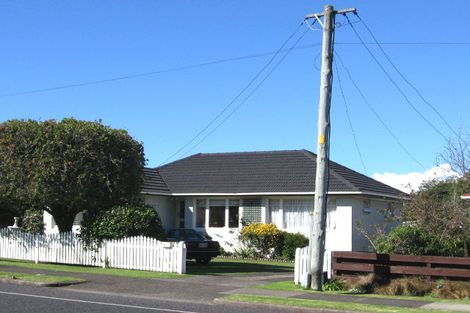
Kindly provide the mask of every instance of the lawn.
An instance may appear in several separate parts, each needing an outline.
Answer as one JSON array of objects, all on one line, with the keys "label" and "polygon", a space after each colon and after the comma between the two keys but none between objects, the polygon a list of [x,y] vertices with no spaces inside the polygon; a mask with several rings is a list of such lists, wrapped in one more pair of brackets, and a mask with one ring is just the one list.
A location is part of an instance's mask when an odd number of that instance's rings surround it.
[{"label": "lawn", "polygon": [[194,275],[213,275],[217,276],[236,275],[247,275],[257,273],[275,272],[278,273],[289,273],[294,271],[294,264],[290,263],[265,261],[243,260],[234,260],[228,259],[216,258],[206,265],[198,265],[192,261],[187,262],[187,273]]},{"label": "lawn", "polygon": [[85,280],[79,278],[63,276],[48,275],[38,274],[20,273],[12,272],[0,272],[0,279],[9,279],[22,281],[35,282],[53,284],[64,284],[80,282],[84,282]]},{"label": "lawn", "polygon": [[[417,297],[419,296],[395,296],[372,294],[353,294],[347,291],[323,291],[323,293],[329,294],[346,295],[376,298],[381,298],[403,300],[425,301],[432,302],[460,303],[463,304],[470,304],[470,299],[444,299],[427,296]],[[318,292],[316,291],[302,288],[300,285],[295,285],[293,281],[282,281],[276,282],[270,284],[253,286],[253,288],[272,290],[287,291],[295,291]]]},{"label": "lawn", "polygon": [[46,270],[60,272],[65,272],[119,276],[135,278],[156,279],[172,279],[183,278],[192,275],[213,275],[217,276],[236,275],[248,275],[256,273],[276,272],[277,273],[288,273],[293,272],[293,263],[272,262],[266,261],[238,260],[222,259],[216,258],[206,265],[199,265],[192,261],[187,261],[187,274],[166,273],[149,271],[130,270],[71,265],[43,263],[35,264],[35,262],[5,259],[0,259],[0,266],[8,266],[32,269],[37,270]]},{"label": "lawn", "polygon": [[46,270],[60,272],[83,273],[88,274],[120,276],[134,278],[159,279],[167,279],[187,277],[187,275],[182,275],[174,273],[169,273],[148,271],[130,270],[109,268],[105,268],[85,266],[68,265],[44,263],[35,264],[35,262],[5,259],[0,259],[0,266],[8,266],[24,268],[36,270]]},{"label": "lawn", "polygon": [[457,313],[457,311],[433,310],[426,309],[406,308],[390,306],[377,305],[348,302],[340,302],[317,300],[308,300],[292,298],[265,296],[243,295],[234,294],[223,298],[230,301],[235,301],[255,303],[286,305],[292,307],[296,307],[313,308],[335,310],[355,311],[362,312],[387,313],[421,313],[430,312],[451,313],[449,312]]}]

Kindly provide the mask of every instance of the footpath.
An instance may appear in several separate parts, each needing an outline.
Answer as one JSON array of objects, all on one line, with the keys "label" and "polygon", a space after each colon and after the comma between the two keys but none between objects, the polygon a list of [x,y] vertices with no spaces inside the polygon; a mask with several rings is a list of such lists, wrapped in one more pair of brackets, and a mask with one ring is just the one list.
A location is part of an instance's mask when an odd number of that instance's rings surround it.
[{"label": "footpath", "polygon": [[97,275],[71,272],[40,270],[6,266],[0,266],[0,271],[5,271],[31,273],[37,273],[49,275],[65,275],[85,279],[86,282],[69,286],[57,287],[79,292],[118,295],[187,302],[211,303],[215,300],[222,301],[224,296],[234,294],[283,297],[310,300],[321,300],[339,302],[349,302],[390,306],[405,308],[416,308],[432,310],[443,310],[465,312],[470,312],[470,305],[442,302],[435,302],[412,300],[399,300],[387,298],[369,297],[357,295],[338,295],[305,291],[281,291],[252,288],[252,286],[292,279],[292,274],[280,273],[260,273],[248,275],[226,276],[194,275],[187,277],[172,279],[145,279],[106,275]]}]

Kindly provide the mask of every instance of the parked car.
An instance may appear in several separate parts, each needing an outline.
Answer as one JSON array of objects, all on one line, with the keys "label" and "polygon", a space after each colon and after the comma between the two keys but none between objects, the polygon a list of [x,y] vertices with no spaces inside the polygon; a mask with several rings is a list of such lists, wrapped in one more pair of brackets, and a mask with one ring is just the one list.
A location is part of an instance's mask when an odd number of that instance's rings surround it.
[{"label": "parked car", "polygon": [[212,258],[218,256],[220,253],[220,246],[219,242],[207,238],[201,234],[192,229],[172,229],[167,232],[169,242],[170,241],[184,241],[186,245],[187,251],[187,259],[195,259],[198,264],[205,264],[209,263]]}]

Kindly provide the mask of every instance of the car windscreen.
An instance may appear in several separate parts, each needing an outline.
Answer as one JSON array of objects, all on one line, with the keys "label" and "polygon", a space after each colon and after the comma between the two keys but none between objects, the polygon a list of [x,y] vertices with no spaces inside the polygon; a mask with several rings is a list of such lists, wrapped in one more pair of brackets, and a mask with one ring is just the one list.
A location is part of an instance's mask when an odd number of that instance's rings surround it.
[{"label": "car windscreen", "polygon": [[202,241],[207,239],[202,236],[202,235],[191,229],[173,229],[175,230],[170,230],[168,233],[168,237],[179,241]]}]

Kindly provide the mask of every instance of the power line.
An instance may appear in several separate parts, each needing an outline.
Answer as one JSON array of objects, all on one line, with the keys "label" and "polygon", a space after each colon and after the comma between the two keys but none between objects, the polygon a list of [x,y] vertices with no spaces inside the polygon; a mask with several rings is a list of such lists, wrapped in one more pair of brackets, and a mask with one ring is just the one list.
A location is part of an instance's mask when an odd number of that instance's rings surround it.
[{"label": "power line", "polygon": [[[442,137],[447,141],[447,137],[433,124],[414,106],[407,96],[397,83],[387,71],[385,68],[364,42],[362,38],[357,31],[353,24],[349,24],[349,25],[371,57],[372,57],[375,62],[382,70],[387,77],[403,97],[408,104],[422,119]],[[349,21],[349,17],[345,16],[348,21]]]},{"label": "power line", "polygon": [[342,59],[336,51],[334,56],[339,60],[341,65],[344,69],[346,71],[347,75],[355,88],[363,100],[378,120],[387,131],[394,139],[400,148],[414,161],[421,167],[424,169],[426,169],[424,165],[411,154],[404,146],[398,138],[394,133],[387,125],[370,103],[367,99],[364,94],[355,81],[352,76],[349,70],[345,65]]},{"label": "power line", "polygon": [[226,121],[254,94],[259,88],[271,75],[284,60],[306,34],[308,30],[302,34],[296,41],[293,45],[284,55],[272,68],[265,76],[252,90],[229,114],[227,116],[199,141],[184,153],[183,156],[187,155],[190,152],[200,144],[219,128]]},{"label": "power line", "polygon": [[[194,64],[175,67],[147,72],[114,77],[97,80],[94,80],[56,86],[30,90],[20,91],[10,93],[0,94],[0,98],[5,98],[33,94],[41,93],[60,90],[87,86],[100,84],[118,81],[138,78],[173,72],[188,70],[203,67],[244,60],[263,57],[278,54],[278,53],[287,51],[289,49],[282,49],[279,51],[275,51],[258,53],[241,56]],[[295,50],[302,50],[312,48],[321,44],[310,44],[307,45],[296,47]]]},{"label": "power line", "polygon": [[182,146],[175,152],[163,161],[162,164],[163,164],[170,160],[177,155],[192,143],[202,134],[217,120],[239,99],[242,95],[258,78],[271,64],[282,50],[283,50],[287,43],[295,36],[302,26],[303,26],[304,22],[299,24],[299,25],[289,37],[285,40],[281,46],[265,65],[264,65],[235,97],[214,117],[211,121],[186,143]]},{"label": "power line", "polygon": [[357,15],[358,19],[362,23],[373,39],[384,56],[390,64],[407,85],[412,88],[423,102],[427,104],[429,108],[431,108],[440,118],[453,133],[458,137],[457,133],[451,126],[444,117],[430,102],[426,100],[422,94],[417,88],[417,87],[410,82],[397,67],[385,51],[371,30],[367,25],[361,18],[361,17]]},{"label": "power line", "polygon": [[[173,72],[188,70],[208,66],[256,58],[268,56],[275,54],[277,51],[271,51],[229,58],[188,65],[141,73],[119,76],[97,80],[93,80],[69,84],[65,84],[56,86],[36,89],[12,92],[10,93],[0,94],[0,98],[3,98],[35,94],[56,91],[66,89],[76,88],[107,83],[118,81],[138,78]],[[446,45],[470,45],[470,42],[379,42],[380,45]],[[321,45],[319,44],[311,44],[297,47],[292,50],[302,50],[311,48]],[[336,45],[362,45],[362,42],[337,42]],[[366,45],[377,45],[377,42],[365,42]],[[280,52],[285,52],[285,49]]]},{"label": "power line", "polygon": [[349,126],[353,137],[354,143],[360,159],[363,168],[366,175],[368,175],[368,173],[361,151],[360,151],[357,139],[355,132],[349,112],[349,110],[348,106],[342,85],[342,81],[341,80],[339,71],[336,62],[334,62],[335,69],[336,71],[336,75],[339,86],[340,91],[343,101],[348,121]]}]

